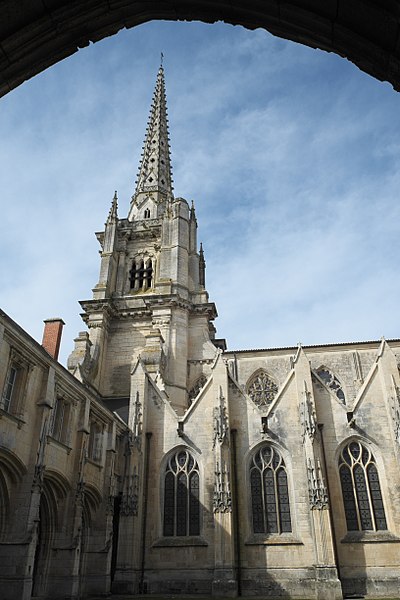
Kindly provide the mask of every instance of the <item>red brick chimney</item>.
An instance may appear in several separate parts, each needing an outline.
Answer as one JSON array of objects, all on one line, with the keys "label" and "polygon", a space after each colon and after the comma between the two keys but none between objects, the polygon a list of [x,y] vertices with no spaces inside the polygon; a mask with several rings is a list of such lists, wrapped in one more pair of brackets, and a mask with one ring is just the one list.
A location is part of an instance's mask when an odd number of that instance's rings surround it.
[{"label": "red brick chimney", "polygon": [[43,334],[42,345],[47,352],[57,361],[59,352],[62,333],[63,327],[65,325],[64,321],[60,318],[52,318],[44,320],[45,325]]}]

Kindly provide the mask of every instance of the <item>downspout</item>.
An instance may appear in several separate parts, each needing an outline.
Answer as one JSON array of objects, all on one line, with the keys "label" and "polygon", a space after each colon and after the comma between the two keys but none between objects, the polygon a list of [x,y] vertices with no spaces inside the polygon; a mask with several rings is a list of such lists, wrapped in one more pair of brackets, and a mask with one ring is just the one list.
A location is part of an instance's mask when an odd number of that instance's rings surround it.
[{"label": "downspout", "polygon": [[232,450],[233,482],[233,518],[235,537],[235,545],[234,543],[236,563],[237,577],[238,596],[242,596],[241,573],[241,565],[240,542],[239,517],[238,490],[237,465],[236,440],[237,429],[231,429]]},{"label": "downspout", "polygon": [[149,470],[150,448],[150,441],[152,436],[152,432],[146,432],[145,455],[145,467],[144,480],[143,503],[143,514],[141,532],[141,572],[139,586],[139,593],[143,594],[147,592],[147,590],[144,590],[144,581],[145,559],[146,537],[147,513],[148,486],[149,480]]},{"label": "downspout", "polygon": [[324,442],[323,433],[323,424],[318,424],[318,428],[320,433],[321,441],[322,457],[324,468],[326,480],[326,485],[329,501],[329,517],[332,534],[333,549],[335,564],[337,570],[339,581],[341,582],[340,566],[339,562],[337,546],[337,541],[336,534],[334,526],[333,517],[331,507],[331,498],[326,458]]}]

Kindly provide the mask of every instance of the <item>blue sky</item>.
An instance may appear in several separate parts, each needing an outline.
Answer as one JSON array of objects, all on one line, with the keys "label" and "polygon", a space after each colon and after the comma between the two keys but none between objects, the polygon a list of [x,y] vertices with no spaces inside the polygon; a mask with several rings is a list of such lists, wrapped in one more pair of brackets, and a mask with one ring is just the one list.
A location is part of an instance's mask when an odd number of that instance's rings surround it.
[{"label": "blue sky", "polygon": [[84,330],[78,300],[91,298],[91,289],[97,283],[99,266],[98,244],[93,233],[102,230],[114,192],[118,190],[120,216],[126,216],[135,181],[161,50],[164,54],[175,194],[195,201],[199,226],[199,240],[203,241],[207,265],[206,285],[220,315],[216,322],[219,337],[226,337],[230,349],[325,343],[399,337],[397,298],[400,294],[398,271],[400,207],[399,96],[388,84],[377,82],[344,59],[276,38],[262,30],[252,31],[220,24],[152,22],[122,33],[82,50],[1,98],[0,125],[1,145],[0,176],[3,206],[0,233],[2,308],[40,342],[44,318],[60,316],[66,321],[60,359],[65,362],[78,331]]}]

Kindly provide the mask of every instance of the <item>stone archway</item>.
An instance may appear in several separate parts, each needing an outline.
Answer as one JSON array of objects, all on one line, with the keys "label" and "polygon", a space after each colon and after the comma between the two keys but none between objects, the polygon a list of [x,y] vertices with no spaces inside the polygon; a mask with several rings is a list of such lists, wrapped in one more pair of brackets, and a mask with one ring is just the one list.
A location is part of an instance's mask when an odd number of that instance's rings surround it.
[{"label": "stone archway", "polygon": [[123,28],[129,28],[153,20],[196,20],[210,23],[221,21],[232,24],[238,24],[250,29],[263,28],[277,36],[331,52],[347,58],[364,71],[378,79],[390,82],[396,90],[400,90],[400,46],[398,42],[400,30],[400,12],[397,2],[390,0],[329,0],[322,2],[311,0],[262,0],[236,0],[229,2],[222,0],[168,0],[149,2],[141,2],[130,0],[110,0],[102,2],[95,0],[51,0],[32,0],[21,5],[20,0],[3,0],[1,9],[0,44],[0,95],[4,95],[24,81],[93,42],[115,34]]}]

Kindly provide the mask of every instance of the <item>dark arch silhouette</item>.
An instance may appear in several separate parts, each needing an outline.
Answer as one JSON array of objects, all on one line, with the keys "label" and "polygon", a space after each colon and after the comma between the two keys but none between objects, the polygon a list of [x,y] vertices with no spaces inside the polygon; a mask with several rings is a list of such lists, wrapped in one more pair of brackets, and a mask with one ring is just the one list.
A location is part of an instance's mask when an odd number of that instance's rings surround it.
[{"label": "dark arch silhouette", "polygon": [[378,79],[390,82],[396,90],[400,90],[400,9],[396,0],[291,0],[230,0],[164,0],[160,1],[110,0],[103,2],[96,0],[33,0],[24,3],[18,0],[2,0],[1,5],[0,44],[0,97],[23,82],[85,46],[117,33],[120,29],[129,28],[153,20],[195,20],[211,23],[218,21],[241,25],[249,29],[264,28],[276,36],[335,53],[347,58],[362,70]]}]

